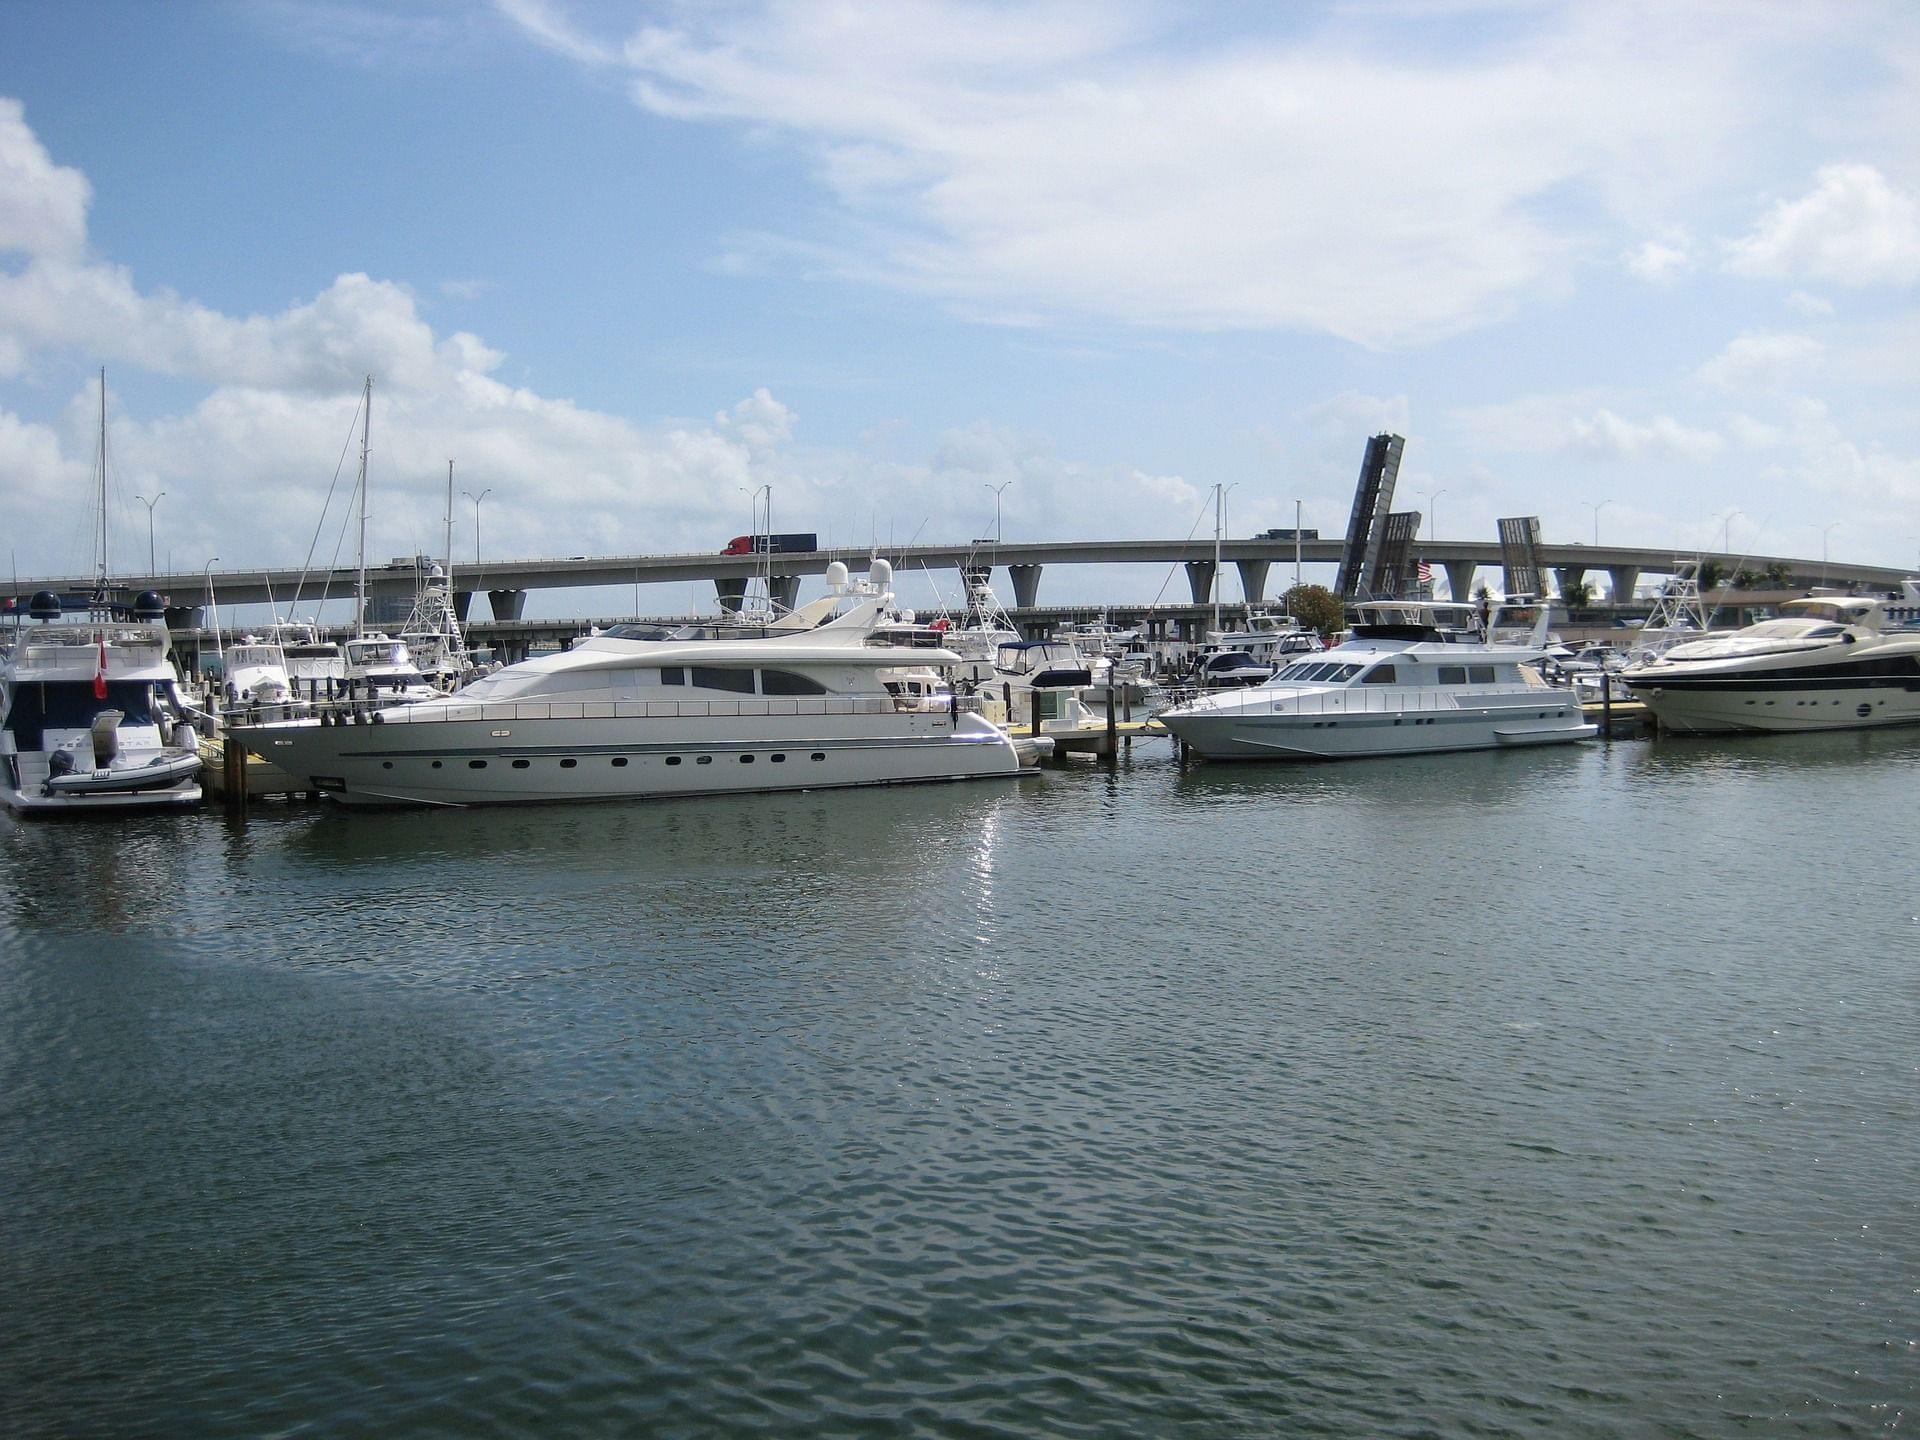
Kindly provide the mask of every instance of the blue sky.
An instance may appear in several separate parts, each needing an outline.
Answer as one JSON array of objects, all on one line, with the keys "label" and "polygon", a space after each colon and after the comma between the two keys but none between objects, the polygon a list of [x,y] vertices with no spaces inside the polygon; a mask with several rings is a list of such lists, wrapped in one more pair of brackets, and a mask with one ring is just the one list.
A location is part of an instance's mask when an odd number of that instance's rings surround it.
[{"label": "blue sky", "polygon": [[[777,525],[844,541],[985,535],[1001,483],[1007,535],[1051,539],[1210,533],[1209,487],[1230,483],[1229,529],[1343,525],[1365,436],[1386,427],[1409,436],[1400,503],[1429,510],[1440,535],[1491,539],[1496,516],[1539,513],[1549,539],[1605,539],[1686,549],[1707,545],[1908,565],[1920,554],[1920,14],[1907,5],[1396,3],[1282,6],[886,4],[36,4],[0,6],[0,504],[20,574],[85,569],[94,371],[108,368],[118,535],[143,560],[149,496],[157,551],[179,569],[297,561],[311,544],[366,373],[375,375],[374,554],[438,549],[446,459],[483,507],[489,556],[712,549],[746,528],[750,491],[771,485]],[[1159,574],[1058,573],[1044,599],[1147,598]],[[461,502],[455,550],[472,554],[472,508]]]}]

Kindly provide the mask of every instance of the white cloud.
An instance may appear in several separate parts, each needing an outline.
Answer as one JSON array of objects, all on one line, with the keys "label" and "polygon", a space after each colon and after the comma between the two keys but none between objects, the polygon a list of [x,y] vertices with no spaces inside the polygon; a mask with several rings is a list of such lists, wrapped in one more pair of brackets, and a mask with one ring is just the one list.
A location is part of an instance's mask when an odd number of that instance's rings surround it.
[{"label": "white cloud", "polygon": [[1920,278],[1920,208],[1911,197],[1896,190],[1874,166],[1863,164],[1835,164],[1819,170],[1814,190],[1799,199],[1777,202],[1749,235],[1728,245],[1728,268],[1737,273],[1766,278],[1809,278],[1852,286],[1908,285]]},{"label": "white cloud", "polygon": [[715,417],[716,426],[723,431],[736,435],[753,450],[767,450],[792,439],[795,420],[793,412],[775,398],[762,386],[751,396]]},{"label": "white cloud", "polygon": [[1608,406],[1582,396],[1543,396],[1459,411],[1453,418],[1482,446],[1490,450],[1524,454],[1566,453],[1611,460],[1664,458],[1701,462],[1718,454],[1725,446],[1725,438],[1715,431],[1692,427],[1664,414],[1645,420],[1627,419]]},{"label": "white cloud", "polygon": [[0,96],[0,253],[17,252],[33,257],[63,258],[77,255],[84,246],[90,185],[79,171],[55,165],[24,119],[24,108],[18,100]]},{"label": "white cloud", "polygon": [[[1382,345],[1446,335],[1504,314],[1525,292],[1562,276],[1610,215],[1627,221],[1688,184],[1717,182],[1717,160],[1767,91],[1750,79],[1796,23],[1782,15],[1746,27],[1735,44],[1712,16],[1664,7],[1541,7],[1516,10],[1499,44],[1477,35],[1444,60],[1411,60],[1390,30],[1339,10],[1290,34],[1161,46],[1176,17],[1140,7],[1017,7],[931,0],[852,8],[776,0],[762,5],[680,9],[632,34],[623,48],[635,101],[654,114],[689,122],[735,124],[795,142],[842,208],[831,234],[726,238],[725,267],[779,264],[782,246],[846,274],[937,295],[965,313],[998,320],[1075,316],[1185,329],[1303,328]],[[555,45],[552,11],[518,0],[506,11],[540,44]],[[1646,251],[1640,265],[1670,274],[1675,256]],[[562,51],[605,49],[566,30]]]},{"label": "white cloud", "polygon": [[1734,391],[1776,387],[1792,375],[1805,369],[1822,355],[1824,347],[1810,336],[1794,333],[1757,333],[1736,337],[1719,355],[1699,368],[1699,378],[1722,389]]},{"label": "white cloud", "polygon": [[618,58],[617,50],[594,41],[578,30],[555,7],[540,0],[494,0],[500,11],[545,47],[566,58],[582,63],[597,66],[615,63]]},{"label": "white cloud", "polygon": [[1318,429],[1331,432],[1344,444],[1349,444],[1355,435],[1372,435],[1384,432],[1407,435],[1411,428],[1411,406],[1407,395],[1380,397],[1349,390],[1307,407],[1301,418]]},{"label": "white cloud", "polygon": [[1684,243],[1649,240],[1622,256],[1626,268],[1639,278],[1653,284],[1670,284],[1683,272],[1691,266],[1692,260],[1689,249]]},{"label": "white cloud", "polygon": [[1830,317],[1834,314],[1834,307],[1830,301],[1806,291],[1795,291],[1788,295],[1785,302],[1790,309],[1809,319],[1822,319]]}]

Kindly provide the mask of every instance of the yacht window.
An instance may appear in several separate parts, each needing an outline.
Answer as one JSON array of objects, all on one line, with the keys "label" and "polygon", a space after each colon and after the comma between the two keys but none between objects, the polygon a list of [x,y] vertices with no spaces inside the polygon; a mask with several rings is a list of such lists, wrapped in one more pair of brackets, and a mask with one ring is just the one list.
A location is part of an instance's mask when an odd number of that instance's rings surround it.
[{"label": "yacht window", "polygon": [[1462,685],[1466,683],[1467,677],[1466,667],[1457,665],[1443,665],[1438,668],[1438,683],[1442,685]]},{"label": "yacht window", "polygon": [[1391,684],[1396,683],[1396,667],[1391,664],[1380,664],[1375,666],[1362,677],[1362,684]]},{"label": "yacht window", "polygon": [[695,758],[698,765],[708,765],[714,762],[712,755],[702,755]]},{"label": "yacht window", "polygon": [[1470,681],[1479,684],[1493,683],[1495,679],[1495,668],[1490,665],[1476,665],[1468,667]]},{"label": "yacht window", "polygon": [[773,696],[812,696],[827,694],[826,687],[808,676],[783,670],[766,670],[761,672],[761,694]]},{"label": "yacht window", "polygon": [[754,692],[754,672],[746,669],[695,666],[690,669],[694,687],[750,694]]},{"label": "yacht window", "polygon": [[665,764],[669,766],[677,766],[683,763],[682,757],[675,755],[666,757]]},{"label": "yacht window", "polygon": [[660,683],[664,686],[683,686],[687,685],[686,671],[684,667],[663,667],[660,672]]},{"label": "yacht window", "polygon": [[1360,672],[1361,666],[1357,664],[1340,664],[1328,666],[1332,673],[1326,677],[1331,682],[1336,683],[1347,682]]}]

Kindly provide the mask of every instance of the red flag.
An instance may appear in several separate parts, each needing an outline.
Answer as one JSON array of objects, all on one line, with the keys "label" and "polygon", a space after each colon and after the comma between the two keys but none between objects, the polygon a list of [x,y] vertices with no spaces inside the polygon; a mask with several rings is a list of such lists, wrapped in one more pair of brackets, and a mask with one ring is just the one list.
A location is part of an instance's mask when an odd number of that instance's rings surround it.
[{"label": "red flag", "polygon": [[105,700],[108,694],[107,671],[107,652],[106,643],[103,635],[99,640],[96,672],[93,681],[93,697],[98,700]]}]

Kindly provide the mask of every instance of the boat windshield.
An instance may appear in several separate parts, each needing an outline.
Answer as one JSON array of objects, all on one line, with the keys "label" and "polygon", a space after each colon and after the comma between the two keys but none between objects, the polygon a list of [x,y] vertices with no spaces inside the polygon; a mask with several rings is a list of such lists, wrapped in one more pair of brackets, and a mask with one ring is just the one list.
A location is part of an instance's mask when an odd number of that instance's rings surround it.
[{"label": "boat windshield", "polygon": [[1294,662],[1278,672],[1266,683],[1270,686],[1310,683],[1337,684],[1351,680],[1363,668],[1359,664],[1313,660]]}]

